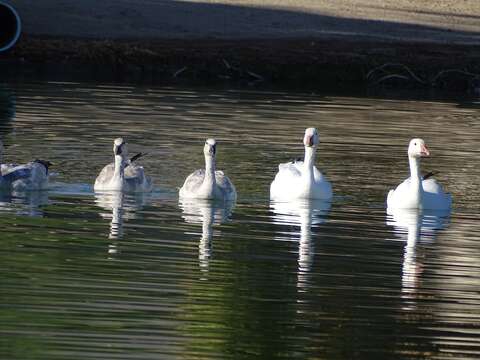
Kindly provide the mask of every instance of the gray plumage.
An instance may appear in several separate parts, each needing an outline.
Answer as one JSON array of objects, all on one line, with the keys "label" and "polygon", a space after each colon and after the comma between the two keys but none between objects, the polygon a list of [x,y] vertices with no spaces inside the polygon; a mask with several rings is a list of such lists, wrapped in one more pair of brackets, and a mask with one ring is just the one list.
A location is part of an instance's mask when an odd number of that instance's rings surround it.
[{"label": "gray plumage", "polygon": [[[234,200],[236,197],[236,190],[233,184],[223,171],[217,170],[215,172],[216,191],[221,194],[216,196],[226,200]],[[204,182],[205,176],[205,169],[198,169],[191,174],[187,177],[183,186],[181,190],[181,196],[194,197],[196,196],[187,196],[189,195],[196,194],[201,187]]]}]

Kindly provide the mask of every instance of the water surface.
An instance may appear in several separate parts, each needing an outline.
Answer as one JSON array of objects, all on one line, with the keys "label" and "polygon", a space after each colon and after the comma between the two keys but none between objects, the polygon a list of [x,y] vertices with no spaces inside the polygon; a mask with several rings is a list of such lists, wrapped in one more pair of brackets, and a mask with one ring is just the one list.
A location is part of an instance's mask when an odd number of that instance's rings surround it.
[{"label": "water surface", "polygon": [[[474,101],[393,100],[299,94],[193,90],[61,83],[3,85],[0,91],[0,133],[5,145],[5,161],[26,161],[38,157],[54,162],[51,189],[46,193],[2,195],[0,199],[0,289],[0,355],[4,359],[341,359],[364,358],[470,359],[480,357],[480,243],[478,219],[480,199],[479,170],[480,104]],[[437,179],[454,195],[452,214],[385,214],[385,193],[408,175],[406,147],[410,137],[423,136],[433,156],[423,161],[424,171],[438,171]],[[318,127],[321,143],[317,152],[317,165],[333,183],[335,198],[331,204],[314,203],[270,204],[267,191],[279,164],[301,155],[303,130],[310,126]],[[127,139],[131,153],[148,152],[142,163],[156,184],[153,194],[112,196],[92,193],[93,180],[104,164],[112,160],[112,139],[120,135]],[[177,191],[188,174],[203,164],[202,148],[206,137],[217,137],[218,164],[235,183],[239,196],[236,204],[178,203]]]}]

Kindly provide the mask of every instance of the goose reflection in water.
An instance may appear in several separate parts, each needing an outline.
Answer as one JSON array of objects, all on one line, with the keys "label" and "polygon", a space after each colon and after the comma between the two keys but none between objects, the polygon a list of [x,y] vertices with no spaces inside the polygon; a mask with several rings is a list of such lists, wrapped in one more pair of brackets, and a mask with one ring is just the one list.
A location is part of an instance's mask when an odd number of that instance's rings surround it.
[{"label": "goose reflection in water", "polygon": [[300,233],[296,232],[288,232],[289,238],[299,240],[298,255],[297,287],[299,291],[304,291],[308,288],[309,282],[309,276],[314,260],[314,242],[312,239],[312,228],[324,223],[331,206],[331,202],[319,200],[298,200],[289,202],[278,202],[272,201],[270,205],[274,215],[273,219],[275,224],[300,226]]},{"label": "goose reflection in water", "polygon": [[[406,209],[393,209],[387,208],[387,225],[393,226],[395,234],[402,240],[406,240],[406,244],[404,250],[404,257],[402,267],[402,297],[406,300],[415,299],[419,286],[419,277],[422,273],[423,265],[421,259],[417,254],[417,245],[420,243],[430,243],[434,241],[436,232],[443,229],[448,226],[449,220],[450,210],[444,210],[440,211],[430,210]],[[407,310],[413,308],[412,303],[407,306]]]},{"label": "goose reflection in water", "polygon": [[43,213],[42,206],[49,204],[49,196],[47,191],[27,191],[23,192],[13,191],[0,191],[0,212],[7,212],[14,213],[18,215],[34,217],[43,217]]},{"label": "goose reflection in water", "polygon": [[[95,193],[95,201],[96,205],[107,211],[105,212],[99,212],[100,216],[105,219],[111,219],[110,224],[110,229],[108,238],[114,240],[122,239],[124,232],[124,220],[129,220],[137,218],[137,211],[141,210],[148,202],[150,198],[150,194],[141,193],[129,194],[121,192],[106,192],[102,193]],[[114,242],[109,245],[109,254],[118,254],[118,248],[116,242]]]},{"label": "goose reflection in water", "polygon": [[235,202],[229,201],[225,202],[221,201],[184,199],[180,198],[179,205],[183,213],[182,217],[187,223],[202,224],[202,235],[199,244],[199,264],[202,271],[208,271],[209,263],[212,253],[213,224],[221,224],[228,221],[235,206]]}]

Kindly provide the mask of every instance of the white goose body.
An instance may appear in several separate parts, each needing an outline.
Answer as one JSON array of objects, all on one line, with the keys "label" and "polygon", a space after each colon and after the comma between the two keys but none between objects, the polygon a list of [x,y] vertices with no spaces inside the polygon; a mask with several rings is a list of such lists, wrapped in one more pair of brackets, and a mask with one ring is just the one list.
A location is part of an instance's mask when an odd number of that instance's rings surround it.
[{"label": "white goose body", "polygon": [[143,167],[135,164],[130,160],[128,160],[128,153],[125,141],[121,137],[114,140],[114,162],[107,165],[103,168],[95,180],[94,188],[95,192],[110,191],[137,192],[148,192],[152,190],[152,181],[150,177],[145,175]]},{"label": "white goose body", "polygon": [[222,171],[216,170],[216,143],[215,139],[207,139],[204,147],[205,163],[205,169],[201,169],[197,170],[188,176],[185,181],[179,192],[179,197],[185,199],[199,199],[212,200],[235,201],[237,196],[236,190],[233,184],[227,176]]},{"label": "white goose body", "polygon": [[304,140],[305,150],[305,155],[303,161],[296,160],[288,163],[279,164],[279,170],[270,186],[270,199],[280,201],[289,201],[301,199],[331,200],[333,194],[331,184],[314,165],[315,161],[315,151],[319,141],[318,134],[315,128],[308,128],[305,132]]},{"label": "white goose body", "polygon": [[422,139],[412,139],[409,145],[408,156],[409,154],[410,177],[398,185],[395,190],[390,190],[387,196],[387,208],[412,209],[445,210],[450,209],[452,201],[451,195],[445,192],[440,184],[432,178],[425,179],[421,176],[420,165],[420,160],[422,156],[429,156],[430,154]]},{"label": "white goose body", "polygon": [[3,145],[0,140],[0,188],[19,192],[44,190],[48,189],[49,171],[50,162],[41,160],[35,160],[25,164],[1,164],[3,152]]}]

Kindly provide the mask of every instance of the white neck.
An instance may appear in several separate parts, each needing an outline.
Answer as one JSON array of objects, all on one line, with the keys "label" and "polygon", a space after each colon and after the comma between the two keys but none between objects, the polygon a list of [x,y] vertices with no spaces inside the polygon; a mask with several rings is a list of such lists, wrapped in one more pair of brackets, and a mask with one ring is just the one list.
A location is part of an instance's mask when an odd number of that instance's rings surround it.
[{"label": "white neck", "polygon": [[307,171],[311,171],[313,174],[313,169],[315,161],[316,148],[315,146],[311,147],[305,146],[305,153],[304,162],[305,170]]},{"label": "white neck", "polygon": [[316,148],[315,146],[311,147],[305,146],[304,167],[304,179],[307,183],[307,185],[311,185],[313,183],[314,177],[314,170],[313,170],[315,162],[315,153]]},{"label": "white neck", "polygon": [[409,161],[411,180],[411,184],[412,194],[415,198],[416,203],[420,205],[423,191],[421,174],[420,169],[420,158],[411,156],[409,156]]},{"label": "white neck", "polygon": [[119,155],[115,155],[114,158],[114,172],[113,176],[112,181],[123,181],[124,177],[125,160],[124,160],[123,156]]},{"label": "white neck", "polygon": [[205,156],[205,175],[204,180],[202,186],[204,194],[205,193],[209,196],[213,196],[214,189],[216,184],[215,173],[216,165],[214,156],[206,155]]}]

